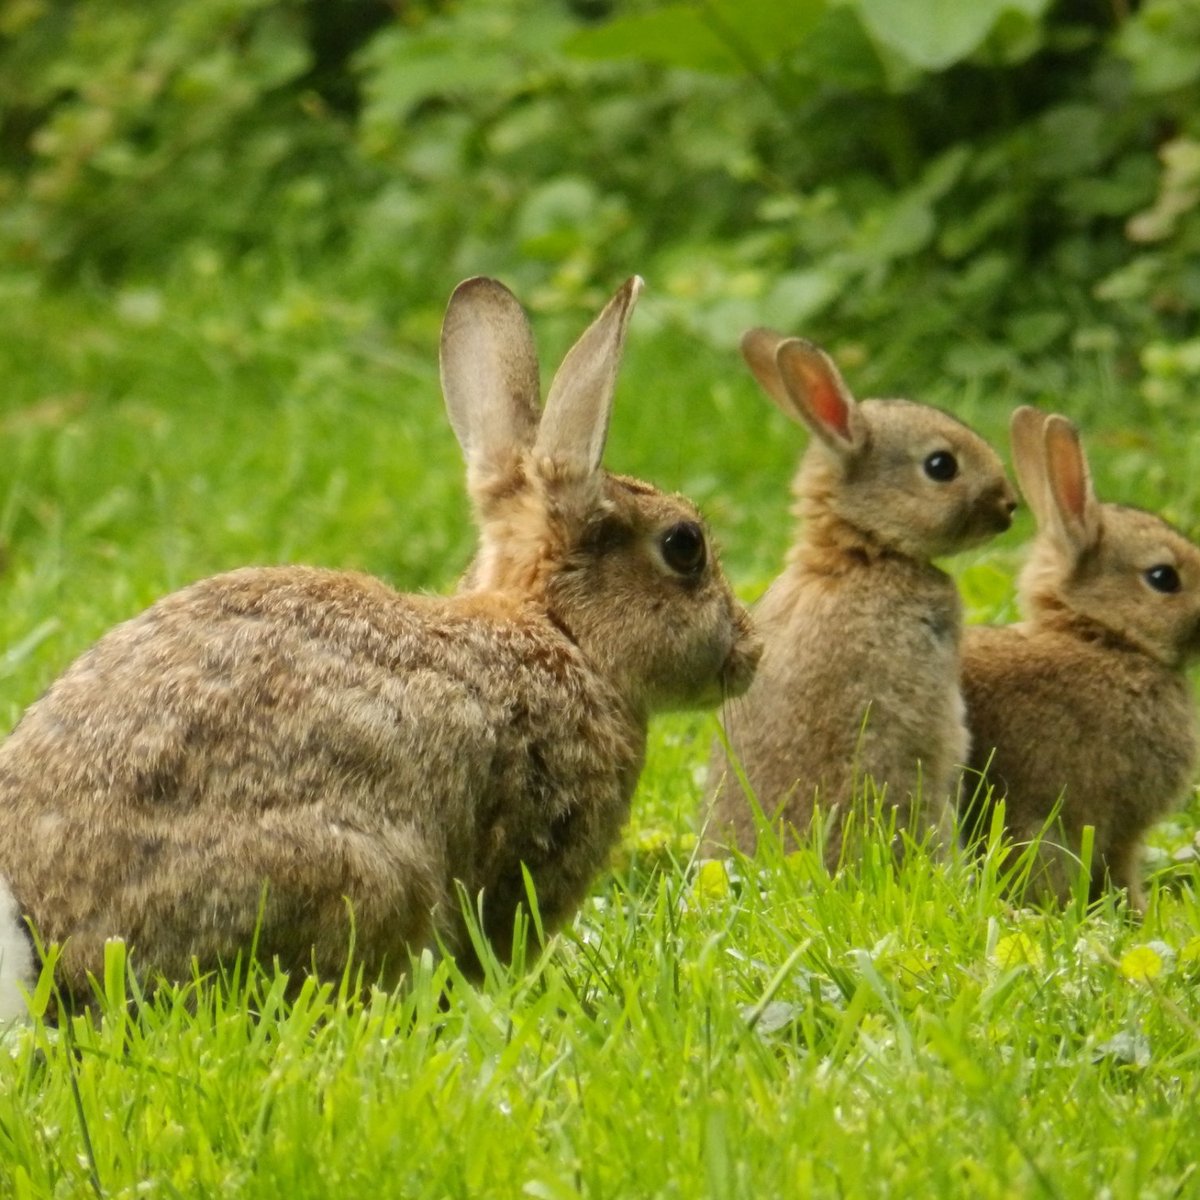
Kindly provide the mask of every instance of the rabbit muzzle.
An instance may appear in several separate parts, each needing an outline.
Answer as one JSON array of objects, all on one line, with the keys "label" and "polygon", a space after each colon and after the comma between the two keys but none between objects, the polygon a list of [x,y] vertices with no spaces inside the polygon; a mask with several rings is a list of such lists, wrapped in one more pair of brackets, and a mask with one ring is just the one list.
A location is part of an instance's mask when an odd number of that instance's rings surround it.
[{"label": "rabbit muzzle", "polygon": [[739,697],[747,691],[753,679],[763,652],[763,642],[746,610],[740,610],[736,615],[734,640],[721,668],[720,681],[723,695],[726,699]]},{"label": "rabbit muzzle", "polygon": [[1010,528],[1018,505],[1016,493],[1006,479],[981,494],[971,509],[968,523],[969,529],[963,531],[967,539],[983,541]]},{"label": "rabbit muzzle", "polygon": [[994,528],[996,532],[1004,532],[1011,527],[1018,504],[1018,499],[1016,493],[1008,481],[1004,480],[1002,485],[993,490],[989,497],[991,514],[994,522]]}]

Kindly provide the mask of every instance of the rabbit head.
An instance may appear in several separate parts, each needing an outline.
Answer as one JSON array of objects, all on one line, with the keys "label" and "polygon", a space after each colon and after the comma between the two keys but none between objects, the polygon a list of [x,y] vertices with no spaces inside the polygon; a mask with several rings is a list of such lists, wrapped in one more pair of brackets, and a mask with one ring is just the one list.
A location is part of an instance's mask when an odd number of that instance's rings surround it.
[{"label": "rabbit head", "polygon": [[1023,609],[1034,622],[1085,622],[1098,636],[1134,646],[1170,667],[1181,667],[1200,654],[1200,550],[1163,519],[1139,509],[1098,501],[1093,490],[1089,468],[1077,428],[1063,415],[1047,415],[1029,406],[1017,409],[1012,418],[1013,459],[1019,483],[1038,524],[1038,535],[1019,584]]},{"label": "rabbit head", "polygon": [[642,711],[712,705],[726,695],[739,695],[749,684],[760,653],[759,642],[719,567],[700,514],[688,500],[601,468],[623,341],[642,280],[634,276],[619,290],[568,353],[555,376],[542,411],[535,345],[527,318],[515,296],[495,280],[474,277],[455,290],[444,321],[440,354],[442,383],[450,420],[466,459],[470,491],[480,531],[479,551],[459,590],[484,594],[505,594],[544,607],[550,617]]},{"label": "rabbit head", "polygon": [[1017,499],[995,451],[966,425],[938,409],[901,399],[855,400],[830,357],[811,342],[756,328],[742,336],[742,354],[765,392],[789,418],[807,427],[815,436],[794,483],[801,514],[809,524],[810,538],[824,536],[918,559],[926,559],[954,553],[985,541],[1010,526]]}]

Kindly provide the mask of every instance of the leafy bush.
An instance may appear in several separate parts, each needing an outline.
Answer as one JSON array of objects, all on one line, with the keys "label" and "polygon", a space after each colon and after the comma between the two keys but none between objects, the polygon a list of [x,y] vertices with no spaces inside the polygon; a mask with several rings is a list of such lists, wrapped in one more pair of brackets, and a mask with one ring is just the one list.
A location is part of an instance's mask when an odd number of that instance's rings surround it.
[{"label": "leafy bush", "polygon": [[[837,330],[908,357],[914,346],[936,338],[944,370],[968,380],[1067,348],[1109,347],[1123,335],[1174,337],[1193,326],[1197,309],[1191,251],[1198,215],[1194,144],[1200,63],[1200,18],[1188,0],[1156,0],[1123,20],[1037,0],[997,0],[969,5],[916,0],[900,5],[871,0],[772,6],[782,20],[801,13],[791,32],[742,22],[747,5],[715,0],[627,16],[574,39],[576,50],[716,69],[716,44],[728,47],[729,106],[751,79],[773,105],[742,145],[735,174],[758,185],[742,196],[742,234],[706,260],[704,270],[723,263],[725,280],[708,282],[711,304],[693,309],[716,336],[765,310],[778,324]],[[1161,241],[1142,253],[1137,242],[1153,235]],[[1056,372],[1042,368],[1043,385],[1056,386]]]},{"label": "leafy bush", "polygon": [[0,125],[0,244],[11,259],[118,278],[159,273],[199,245],[224,260],[336,261],[341,286],[372,292],[420,337],[453,280],[477,270],[503,273],[543,309],[590,303],[631,268],[652,277],[649,308],[723,344],[756,320],[808,331],[866,359],[863,371],[901,382],[914,369],[975,383],[999,374],[1034,392],[1060,386],[1066,350],[1104,355],[1132,365],[1142,346],[1147,400],[1166,404],[1197,377],[1192,346],[1200,297],[1200,12],[1192,0],[1148,0],[1130,11],[1061,0],[790,0],[631,0],[608,11],[600,1],[480,0],[402,5],[301,0],[173,0],[152,10],[127,0],[21,0],[0,17],[0,92],[9,114]]},{"label": "leafy bush", "polygon": [[[0,193],[5,211],[0,234],[9,256],[70,273],[95,268],[109,274],[152,269],[196,240],[215,244],[230,253],[268,244],[303,252],[327,248],[345,222],[340,208],[355,187],[367,185],[364,165],[349,152],[348,114],[337,111],[318,88],[329,73],[314,41],[313,23],[323,7],[294,0],[170,0],[150,6],[131,0],[22,0],[0,15],[0,152]],[[369,15],[383,5],[340,2],[326,7]]]}]

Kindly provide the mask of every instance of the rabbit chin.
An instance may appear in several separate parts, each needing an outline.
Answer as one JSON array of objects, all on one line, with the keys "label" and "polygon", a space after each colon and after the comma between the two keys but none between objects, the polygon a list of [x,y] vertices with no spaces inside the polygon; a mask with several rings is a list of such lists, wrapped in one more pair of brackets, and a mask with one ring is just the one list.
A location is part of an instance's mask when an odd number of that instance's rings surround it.
[{"label": "rabbit chin", "polygon": [[1000,509],[986,509],[955,525],[953,529],[946,531],[935,546],[927,546],[928,558],[938,558],[949,557],[985,544],[1011,527],[1012,521],[1011,512]]},{"label": "rabbit chin", "polygon": [[7,1023],[27,1016],[28,1012],[24,993],[32,991],[36,980],[32,950],[29,938],[21,920],[19,907],[6,881],[0,877],[0,1023]]},{"label": "rabbit chin", "polygon": [[729,700],[737,699],[747,691],[753,679],[763,651],[763,643],[750,627],[747,621],[737,640],[717,668],[693,679],[683,691],[678,686],[653,692],[647,707],[650,711],[657,712],[710,710]]},{"label": "rabbit chin", "polygon": [[738,639],[732,647],[721,669],[719,683],[719,701],[738,698],[748,690],[754,678],[764,650],[764,642],[752,625],[748,614],[738,624]]}]

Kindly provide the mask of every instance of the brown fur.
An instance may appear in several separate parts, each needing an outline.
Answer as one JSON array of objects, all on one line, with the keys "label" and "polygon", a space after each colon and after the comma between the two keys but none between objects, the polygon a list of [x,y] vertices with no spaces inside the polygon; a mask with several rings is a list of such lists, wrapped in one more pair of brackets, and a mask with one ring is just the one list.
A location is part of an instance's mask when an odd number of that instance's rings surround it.
[{"label": "brown fur", "polygon": [[[1078,435],[1066,419],[1023,408],[1013,415],[1013,444],[1019,479],[1040,528],[1021,580],[1023,624],[968,629],[964,645],[963,678],[973,745],[965,793],[978,792],[967,813],[967,825],[987,831],[994,801],[1004,797],[1006,831],[1020,844],[1036,837],[1052,818],[1034,868],[1034,893],[1067,900],[1076,875],[1084,825],[1094,826],[1092,894],[1108,881],[1127,890],[1135,908],[1144,904],[1139,867],[1141,841],[1148,826],[1180,801],[1194,774],[1197,744],[1192,695],[1184,670],[1200,650],[1200,549],[1151,513],[1096,501]],[[1182,586],[1172,595],[1156,591],[1144,577],[1147,569],[1166,564],[1176,569]]]},{"label": "brown fur", "polygon": [[[919,835],[930,827],[945,836],[951,827],[948,803],[968,748],[958,681],[961,614],[955,583],[929,560],[984,540],[1008,525],[1016,499],[994,452],[961,422],[939,411],[902,400],[854,401],[830,360],[810,344],[754,330],[743,341],[743,352],[763,387],[787,414],[809,426],[815,436],[795,480],[800,531],[783,570],[754,613],[766,647],[758,675],[744,698],[724,710],[727,741],[758,806],[791,839],[808,835],[816,803],[833,816],[825,849],[830,868],[839,863],[845,809],[870,779],[896,808],[898,823]],[[757,841],[754,809],[722,747],[717,745],[710,766],[711,811],[707,848],[718,852],[731,842],[749,852]],[[936,483],[922,469],[928,455],[951,451],[960,465],[955,479]]]},{"label": "brown fur", "polygon": [[683,578],[663,561],[663,529],[700,519],[689,502],[601,471],[598,462],[635,281],[616,296],[565,362],[554,385],[576,411],[538,413],[533,340],[514,297],[493,280],[471,280],[451,299],[443,342],[443,379],[453,424],[465,451],[482,535],[470,582],[453,598],[406,596],[367,576],[298,567],[246,569],[195,583],[113,630],[76,661],[24,717],[0,749],[0,870],[31,924],[47,942],[62,942],[61,977],[68,989],[86,995],[88,973],[100,972],[106,938],[125,938],[142,972],[181,979],[248,949],[258,921],[259,953],[290,968],[336,973],[345,965],[351,928],[367,977],[397,978],[410,952],[441,940],[471,963],[455,884],[483,898],[484,930],[502,956],[509,954],[515,907],[525,899],[522,863],[533,878],[544,923],[552,930],[573,912],[619,833],[641,768],[648,715],[665,707],[712,704],[748,685],[759,647],[715,560]]}]

